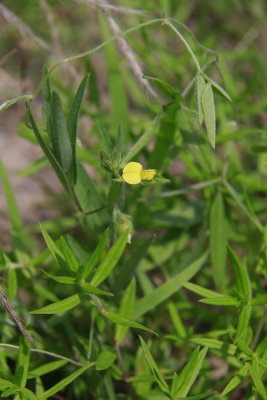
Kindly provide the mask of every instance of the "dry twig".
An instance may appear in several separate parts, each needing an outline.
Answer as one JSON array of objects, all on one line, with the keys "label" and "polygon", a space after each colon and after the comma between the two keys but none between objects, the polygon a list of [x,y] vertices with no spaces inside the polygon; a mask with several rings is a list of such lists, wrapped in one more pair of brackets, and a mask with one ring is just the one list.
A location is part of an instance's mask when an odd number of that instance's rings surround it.
[{"label": "dry twig", "polygon": [[11,306],[8,301],[8,299],[7,295],[4,291],[4,290],[0,288],[0,297],[5,308],[20,330],[22,334],[26,337],[29,343],[33,343],[34,341],[33,337],[31,336],[23,325],[20,319],[18,314]]}]

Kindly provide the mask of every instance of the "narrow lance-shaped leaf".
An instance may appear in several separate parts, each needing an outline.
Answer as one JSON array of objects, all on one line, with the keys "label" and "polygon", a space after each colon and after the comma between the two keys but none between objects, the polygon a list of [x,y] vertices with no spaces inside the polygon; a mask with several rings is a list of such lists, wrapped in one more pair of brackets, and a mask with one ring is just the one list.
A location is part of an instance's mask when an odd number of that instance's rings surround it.
[{"label": "narrow lance-shaped leaf", "polygon": [[48,373],[58,369],[65,365],[68,362],[65,360],[58,360],[56,361],[50,362],[35,368],[30,371],[29,372],[29,378],[33,378],[44,375]]},{"label": "narrow lance-shaped leaf", "polygon": [[[134,278],[133,278],[131,282],[128,286],[121,301],[119,312],[119,314],[128,318],[131,319],[132,315],[135,297],[135,290],[136,282]],[[115,339],[117,343],[121,343],[125,336],[128,330],[128,328],[124,326],[120,325],[117,325],[116,328],[115,335]]]},{"label": "narrow lance-shaped leaf", "polygon": [[20,344],[18,357],[16,367],[15,380],[17,385],[21,388],[25,387],[26,383],[27,383],[28,371],[30,359],[30,344],[23,335],[20,338]]},{"label": "narrow lance-shaped leaf", "polygon": [[90,283],[94,286],[97,286],[105,280],[110,274],[113,270],[117,264],[123,252],[128,240],[128,236],[129,232],[127,231],[120,236],[111,248],[104,258],[102,262],[99,266],[97,270]]},{"label": "narrow lance-shaped leaf", "polygon": [[235,276],[237,290],[239,294],[240,295],[241,295],[243,299],[247,300],[251,300],[251,285],[249,277],[247,271],[245,267],[240,261],[237,256],[232,249],[231,250],[230,246],[227,247],[232,266]]},{"label": "narrow lance-shaped leaf", "polygon": [[248,330],[250,316],[251,310],[251,306],[247,305],[243,305],[245,306],[242,306],[241,311],[238,318],[238,322],[235,336],[234,341],[236,343],[241,339],[245,340],[247,333],[247,328]]},{"label": "narrow lance-shaped leaf", "polygon": [[71,173],[72,179],[74,184],[76,184],[77,178],[77,172],[76,149],[76,143],[77,135],[78,121],[82,102],[85,90],[88,82],[89,74],[87,74],[81,83],[77,91],[71,107],[69,113],[67,120],[67,127],[70,139],[71,146],[72,150],[72,163],[71,167],[72,171]]},{"label": "narrow lance-shaped leaf", "polygon": [[214,147],[215,149],[216,131],[216,121],[215,108],[213,94],[212,87],[210,83],[206,83],[205,87],[203,90],[201,101],[204,116],[204,120],[206,127],[207,131],[208,139],[213,149]]},{"label": "narrow lance-shaped leaf", "polygon": [[189,359],[186,365],[183,369],[179,376],[178,375],[177,386],[174,395],[176,397],[186,397],[197,377],[201,368],[206,355],[208,348],[201,349],[200,353],[198,347],[192,354]]},{"label": "narrow lance-shaped leaf", "polygon": [[166,393],[170,394],[170,391],[168,386],[161,374],[156,363],[155,362],[145,342],[144,341],[140,335],[139,337],[147,360],[147,361],[156,380],[161,390]]},{"label": "narrow lance-shaped leaf", "polygon": [[222,393],[222,396],[224,396],[236,388],[244,379],[247,375],[249,370],[249,366],[246,364],[244,365],[243,365],[237,373],[228,383],[224,389]]},{"label": "narrow lance-shaped leaf", "polygon": [[54,259],[61,267],[66,274],[73,275],[72,270],[69,269],[68,265],[65,261],[62,253],[55,242],[50,236],[43,226],[40,223],[40,228],[45,241],[47,246],[49,249]]},{"label": "narrow lance-shaped leaf", "polygon": [[79,265],[79,264],[72,251],[71,250],[64,237],[61,237],[60,241],[63,254],[64,254],[64,258],[69,268],[69,270],[73,272],[73,273],[77,272]]},{"label": "narrow lance-shaped leaf", "polygon": [[113,364],[117,357],[115,351],[105,350],[104,351],[100,353],[96,361],[96,370],[100,371],[108,368]]},{"label": "narrow lance-shaped leaf", "polygon": [[44,140],[42,136],[39,131],[31,111],[29,107],[28,111],[31,124],[36,137],[42,149],[49,161],[51,165],[56,173],[64,188],[69,195],[71,194],[71,191],[66,175],[61,166],[57,160],[49,146]]},{"label": "narrow lance-shaped leaf", "polygon": [[79,376],[83,373],[89,368],[95,364],[92,363],[87,365],[79,369],[67,377],[60,381],[56,384],[50,388],[42,394],[39,400],[42,400],[53,397],[53,395],[57,393],[68,385]]},{"label": "narrow lance-shaped leaf", "polygon": [[114,323],[117,324],[127,327],[129,327],[144,330],[148,332],[153,333],[156,335],[158,335],[156,333],[147,328],[143,325],[136,322],[126,317],[119,314],[118,314],[104,310],[102,313],[104,317],[108,319]]},{"label": "narrow lance-shaped leaf", "polygon": [[92,271],[95,266],[97,263],[101,258],[104,252],[106,244],[107,244],[109,232],[109,231],[108,227],[104,232],[96,248],[92,254],[88,262],[85,266],[84,271],[84,278],[86,279]]},{"label": "narrow lance-shaped leaf", "polygon": [[55,143],[56,148],[55,149],[55,154],[58,161],[66,173],[69,171],[72,164],[72,158],[73,160],[70,138],[63,113],[60,99],[57,93],[54,91],[52,94],[52,123],[54,128],[52,132],[55,136],[53,143]]},{"label": "narrow lance-shaped leaf", "polygon": [[257,359],[254,359],[251,366],[250,367],[250,371],[252,379],[257,391],[264,400],[267,400],[267,393],[264,386],[263,382],[261,378],[259,366],[258,361]]},{"label": "narrow lance-shaped leaf", "polygon": [[59,314],[67,311],[77,306],[81,301],[79,294],[75,294],[71,296],[62,300],[46,306],[34,311],[31,311],[31,314]]},{"label": "narrow lance-shaped leaf", "polygon": [[210,240],[211,258],[213,270],[213,278],[215,283],[218,288],[224,287],[225,283],[225,279],[226,273],[225,269],[226,263],[226,252],[227,230],[227,225],[222,194],[218,192],[215,198],[211,208],[210,219]]},{"label": "narrow lance-shaped leaf", "polygon": [[197,107],[197,111],[198,115],[199,123],[202,124],[204,120],[204,116],[202,106],[202,97],[204,89],[206,84],[204,79],[201,74],[197,74],[196,81],[195,94],[195,98]]}]

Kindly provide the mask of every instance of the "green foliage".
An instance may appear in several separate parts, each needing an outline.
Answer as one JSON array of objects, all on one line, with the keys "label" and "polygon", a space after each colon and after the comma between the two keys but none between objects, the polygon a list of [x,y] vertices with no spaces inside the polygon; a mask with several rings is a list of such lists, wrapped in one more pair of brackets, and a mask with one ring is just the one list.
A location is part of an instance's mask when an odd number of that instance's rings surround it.
[{"label": "green foliage", "polygon": [[[57,215],[38,224],[28,224],[28,216],[20,212],[21,197],[1,160],[0,172],[10,225],[10,241],[5,228],[1,234],[0,252],[1,286],[0,397],[18,400],[60,397],[68,399],[154,400],[211,399],[267,399],[266,279],[267,275],[266,170],[265,82],[267,77],[263,47],[264,3],[212,2],[136,1],[134,5],[127,1],[109,7],[88,10],[86,5],[63,0],[40,2],[33,0],[23,6],[15,0],[2,2],[24,20],[36,35],[42,36],[57,52],[57,63],[50,59],[55,53],[28,48],[29,72],[35,92],[5,100],[0,108],[8,118],[16,109],[13,104],[27,100],[25,124],[20,123],[17,134],[41,151],[37,160],[29,160],[29,166],[21,166],[18,179],[42,177],[50,167],[62,185],[62,194],[52,193]],[[127,184],[122,177],[124,166],[130,162],[141,162],[144,169],[152,169],[153,178],[135,185]],[[3,49],[19,34],[14,26],[0,38]],[[98,45],[84,51],[88,31]],[[42,103],[42,122],[38,116],[36,96]],[[6,67],[11,76],[17,72],[8,59]],[[55,30],[45,24],[56,18]],[[119,33],[116,23],[129,27]],[[45,66],[41,83],[41,67],[39,59]],[[26,38],[40,44],[34,35]],[[186,26],[194,26],[195,36]],[[63,52],[74,55],[64,59]],[[248,24],[248,15],[255,25]]]}]

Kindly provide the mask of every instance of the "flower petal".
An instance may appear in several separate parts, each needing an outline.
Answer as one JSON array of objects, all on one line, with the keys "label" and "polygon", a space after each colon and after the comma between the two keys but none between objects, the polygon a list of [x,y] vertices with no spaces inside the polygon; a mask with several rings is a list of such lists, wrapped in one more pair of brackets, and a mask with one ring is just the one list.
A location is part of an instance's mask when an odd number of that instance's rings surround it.
[{"label": "flower petal", "polygon": [[123,170],[123,174],[122,177],[126,183],[127,182],[129,184],[139,184],[141,181],[142,166],[140,163],[136,162],[131,162],[127,164],[126,165]]},{"label": "flower petal", "polygon": [[141,175],[142,180],[152,180],[154,177],[157,171],[154,169],[147,169],[149,170],[144,170]]}]

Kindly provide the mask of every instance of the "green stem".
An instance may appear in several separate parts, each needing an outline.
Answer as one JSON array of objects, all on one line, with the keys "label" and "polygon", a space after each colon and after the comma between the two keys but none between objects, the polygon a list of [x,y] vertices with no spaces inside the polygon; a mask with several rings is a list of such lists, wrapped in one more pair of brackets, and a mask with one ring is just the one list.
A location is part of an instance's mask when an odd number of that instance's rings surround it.
[{"label": "green stem", "polygon": [[164,22],[178,35],[180,39],[183,43],[191,56],[195,64],[198,71],[199,72],[201,72],[201,68],[199,63],[193,51],[188,43],[184,37],[174,25],[167,19],[165,19]]},{"label": "green stem", "polygon": [[[75,361],[67,357],[43,350],[39,349],[31,348],[30,350],[31,352],[43,354],[48,356],[51,357],[59,359],[64,360],[74,365],[79,366],[81,367],[87,365]],[[19,346],[1,343],[0,344],[0,348],[5,348],[13,350],[19,350]]]}]

